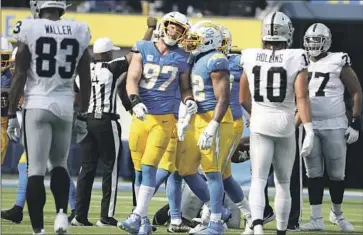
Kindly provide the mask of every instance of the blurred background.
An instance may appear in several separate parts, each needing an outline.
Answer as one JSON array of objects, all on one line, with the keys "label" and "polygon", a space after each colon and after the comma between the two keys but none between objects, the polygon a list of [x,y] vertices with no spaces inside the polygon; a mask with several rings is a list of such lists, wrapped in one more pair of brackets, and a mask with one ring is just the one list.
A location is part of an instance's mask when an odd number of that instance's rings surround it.
[{"label": "blurred background", "polygon": [[[232,32],[236,52],[245,48],[258,47],[262,46],[260,37],[261,19],[270,12],[280,10],[290,17],[295,28],[293,48],[301,48],[305,31],[312,23],[319,22],[326,24],[332,30],[333,40],[331,51],[336,52],[347,52],[350,56],[353,63],[353,67],[363,85],[363,1],[335,0],[287,1],[274,1],[256,0],[252,1],[212,0],[109,0],[94,1],[66,1],[71,4],[64,17],[87,22],[90,27],[92,38],[91,45],[97,38],[106,36],[111,38],[115,44],[123,48],[115,56],[121,56],[127,53],[136,41],[142,38],[146,28],[146,16],[150,15],[159,17],[171,11],[179,11],[190,17],[193,23],[203,19],[210,19],[224,25]],[[12,30],[17,21],[31,16],[28,6],[30,0],[1,0],[1,34],[13,42]],[[359,141],[348,147],[347,168],[346,172],[347,186],[353,188],[363,188],[363,181],[358,179],[363,176],[362,170],[363,162],[363,140],[361,136]],[[120,105],[119,110],[121,114],[121,123],[123,130],[123,150],[120,174],[125,179],[131,179],[131,170],[127,140],[129,129],[130,116]],[[17,170],[16,166],[22,150],[18,144],[11,143],[8,148],[6,159],[1,172],[16,176]],[[234,175],[242,185],[249,184],[249,162],[233,166]],[[69,159],[72,174],[77,176],[79,169],[79,146],[73,146]],[[347,93],[346,97],[348,112],[351,107],[351,99]],[[102,173],[102,166],[100,166],[98,173]]]}]

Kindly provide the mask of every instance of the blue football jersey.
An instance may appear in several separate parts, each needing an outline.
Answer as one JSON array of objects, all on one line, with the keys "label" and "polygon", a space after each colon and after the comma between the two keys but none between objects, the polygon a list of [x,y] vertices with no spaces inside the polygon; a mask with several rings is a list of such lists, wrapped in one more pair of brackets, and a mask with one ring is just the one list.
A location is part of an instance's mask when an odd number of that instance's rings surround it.
[{"label": "blue football jersey", "polygon": [[198,113],[204,113],[215,109],[217,102],[216,98],[214,94],[213,86],[210,74],[215,71],[226,70],[228,71],[229,69],[228,61],[225,55],[218,51],[213,51],[203,55],[199,55],[193,66],[192,70],[191,75],[193,94],[194,98],[198,105]]},{"label": "blue football jersey", "polygon": [[239,90],[240,84],[239,86],[241,76],[243,71],[243,69],[240,65],[241,55],[236,54],[232,54],[228,56],[229,67],[230,73],[230,86],[231,91],[230,96],[230,106],[232,113],[233,119],[236,120],[241,118],[243,114],[243,111],[241,106],[239,102]]},{"label": "blue football jersey", "polygon": [[144,103],[148,110],[149,114],[159,115],[162,114],[172,114],[174,111],[175,95],[179,85],[179,79],[180,73],[188,71],[189,66],[187,62],[189,56],[183,49],[176,47],[171,49],[166,55],[162,55],[158,50],[152,41],[142,41],[137,42],[134,50],[139,51],[142,57],[143,69],[143,73],[139,83],[139,95],[142,102]]}]

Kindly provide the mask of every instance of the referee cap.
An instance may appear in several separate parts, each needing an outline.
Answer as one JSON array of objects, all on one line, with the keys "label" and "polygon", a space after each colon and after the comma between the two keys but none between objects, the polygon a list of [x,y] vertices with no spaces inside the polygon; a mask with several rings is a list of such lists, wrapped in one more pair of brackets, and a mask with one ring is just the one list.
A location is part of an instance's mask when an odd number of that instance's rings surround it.
[{"label": "referee cap", "polygon": [[105,38],[100,38],[95,41],[93,48],[93,52],[96,53],[104,53],[106,52],[120,50],[120,48],[119,47],[115,47],[111,39],[104,37]]}]

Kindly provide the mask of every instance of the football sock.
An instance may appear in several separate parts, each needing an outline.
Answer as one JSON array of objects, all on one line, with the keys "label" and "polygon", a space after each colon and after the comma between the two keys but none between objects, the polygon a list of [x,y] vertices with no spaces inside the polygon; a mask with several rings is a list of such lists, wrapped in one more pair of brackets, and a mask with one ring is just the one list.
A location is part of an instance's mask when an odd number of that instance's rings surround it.
[{"label": "football sock", "polygon": [[155,193],[157,192],[160,186],[167,178],[170,174],[170,172],[164,169],[159,168],[157,169],[156,178]]},{"label": "football sock", "polygon": [[222,211],[223,199],[224,192],[222,176],[220,172],[212,172],[210,173],[206,173],[206,177],[208,182],[208,187],[210,196],[210,200],[211,220],[214,221],[219,221],[221,216]]},{"label": "football sock", "polygon": [[345,180],[341,181],[335,181],[331,180],[329,189],[331,197],[331,200],[333,204],[342,204],[343,200],[345,188],[344,181]]},{"label": "football sock", "polygon": [[56,167],[51,170],[50,175],[51,173],[50,187],[54,197],[56,209],[57,214],[61,208],[65,214],[67,214],[68,198],[69,197],[70,181],[68,172],[65,168],[61,167]]},{"label": "football sock", "polygon": [[40,230],[44,228],[44,223],[43,210],[46,200],[46,194],[44,184],[44,176],[38,176],[34,175],[36,176],[29,176],[28,181],[26,193],[26,197],[30,219],[32,226],[33,230]]},{"label": "football sock", "polygon": [[156,174],[157,168],[152,166],[142,165],[142,181],[139,190],[137,200],[137,205],[134,211],[134,212],[142,217],[143,217],[147,216],[148,212],[149,204],[154,194],[155,190],[156,178]]},{"label": "football sock", "polygon": [[19,161],[18,165],[19,179],[16,196],[16,201],[15,205],[20,206],[18,207],[24,208],[25,203],[26,199],[26,190],[28,181],[27,174],[27,164],[25,163],[20,163]]},{"label": "football sock", "polygon": [[179,172],[173,172],[169,177],[167,181],[167,185],[166,187],[168,200],[170,208],[170,212],[171,222],[173,224],[178,225],[182,222],[181,217],[181,211],[182,191],[182,177],[177,173]]},{"label": "football sock", "polygon": [[266,185],[267,181],[266,179],[256,178],[257,177],[252,177],[251,185],[249,195],[249,201],[251,212],[252,221],[259,220],[263,220],[264,216],[265,202],[264,189]]},{"label": "football sock", "polygon": [[308,189],[309,199],[311,210],[311,216],[314,218],[321,218],[322,216],[322,203],[324,190],[323,179],[322,177],[318,177],[314,178],[309,178],[308,181]]},{"label": "football sock", "polygon": [[223,180],[224,189],[227,194],[231,200],[235,203],[241,202],[243,200],[244,196],[243,192],[240,186],[235,180],[232,176],[229,177]]},{"label": "football sock", "polygon": [[75,210],[76,204],[76,188],[74,182],[73,182],[71,177],[69,173],[70,184],[69,191],[69,197],[68,202],[71,209],[71,211]]},{"label": "football sock", "polygon": [[287,229],[291,206],[291,205],[290,182],[279,183],[276,179],[275,181],[275,185],[276,191],[274,205],[275,205],[276,221],[277,230],[284,231]]},{"label": "football sock", "polygon": [[[210,197],[208,189],[207,183],[197,172],[196,174],[185,176],[183,177],[185,181],[188,185],[192,191],[201,201],[205,203],[210,201]],[[223,185],[222,187],[222,192],[223,190]]]},{"label": "football sock", "polygon": [[140,186],[142,181],[142,172],[140,171],[135,170],[135,179],[134,184],[135,192],[136,200],[138,199],[139,191]]}]

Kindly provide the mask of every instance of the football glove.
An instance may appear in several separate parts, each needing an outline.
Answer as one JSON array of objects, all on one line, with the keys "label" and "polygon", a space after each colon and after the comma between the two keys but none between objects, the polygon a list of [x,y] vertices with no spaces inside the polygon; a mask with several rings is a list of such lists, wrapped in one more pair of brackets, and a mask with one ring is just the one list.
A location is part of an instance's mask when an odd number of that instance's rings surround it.
[{"label": "football glove", "polygon": [[192,116],[188,114],[184,117],[186,118],[179,118],[177,125],[177,130],[178,140],[180,141],[184,141],[184,137],[186,132],[187,132],[189,128],[189,124],[191,117]]},{"label": "football glove", "polygon": [[185,103],[187,110],[187,114],[193,115],[197,113],[198,109],[198,107],[197,103],[193,100],[190,99],[185,102]]},{"label": "football glove", "polygon": [[311,122],[304,124],[304,128],[306,133],[305,136],[300,154],[301,157],[306,157],[310,155],[313,148],[314,136],[314,134],[312,124]]},{"label": "football glove", "polygon": [[18,142],[20,137],[20,126],[16,115],[9,115],[8,118],[8,124],[7,133],[10,139],[16,142]]},{"label": "football glove", "polygon": [[353,118],[351,123],[349,127],[347,129],[345,133],[345,136],[347,140],[346,142],[349,144],[351,144],[357,141],[359,137],[359,135],[360,123],[358,119]]},{"label": "football glove", "polygon": [[139,103],[135,105],[132,109],[133,112],[137,118],[141,120],[145,120],[146,116],[147,112],[148,114],[148,109],[146,107],[143,103]]},{"label": "football glove", "polygon": [[82,142],[82,140],[86,137],[88,133],[87,126],[87,118],[85,114],[83,114],[79,113],[77,116],[76,121],[75,119],[74,125],[73,127],[77,134],[76,142],[78,143]]},{"label": "football glove", "polygon": [[219,123],[214,120],[211,120],[208,125],[203,132],[199,138],[198,145],[199,146],[201,150],[206,150],[211,148],[213,142],[214,136],[217,131],[219,127]]}]

